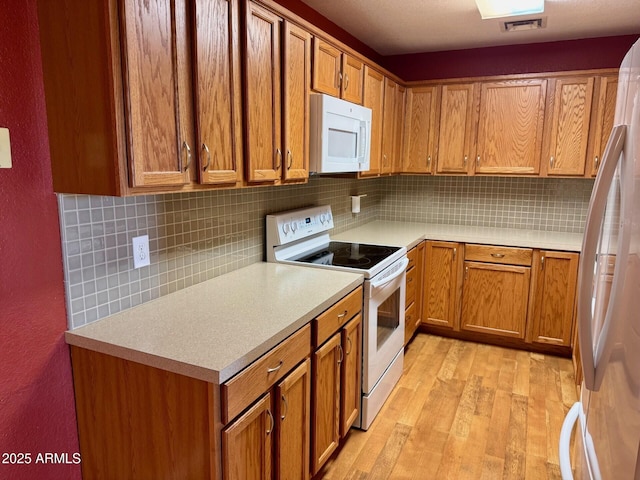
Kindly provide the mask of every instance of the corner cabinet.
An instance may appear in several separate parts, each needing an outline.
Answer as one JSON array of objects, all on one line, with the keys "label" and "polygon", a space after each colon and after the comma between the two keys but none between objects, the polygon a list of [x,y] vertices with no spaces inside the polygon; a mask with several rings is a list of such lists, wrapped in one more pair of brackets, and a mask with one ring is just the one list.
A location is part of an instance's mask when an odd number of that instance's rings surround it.
[{"label": "corner cabinet", "polygon": [[586,174],[591,177],[595,177],[599,169],[606,144],[613,127],[616,105],[618,81],[617,75],[604,75],[596,78],[592,117],[590,133],[590,144],[587,156],[587,161]]},{"label": "corner cabinet", "polygon": [[365,64],[364,71],[363,105],[372,110],[370,153],[370,166],[369,170],[358,173],[359,177],[379,176],[382,171],[383,124],[385,76]]},{"label": "corner cabinet", "polygon": [[459,331],[459,314],[461,290],[462,271],[464,256],[464,244],[452,242],[426,241],[424,265],[424,283],[422,324],[437,326]]},{"label": "corner cabinet", "polygon": [[245,37],[246,52],[244,73],[245,77],[245,139],[247,182],[251,184],[307,181],[308,177],[309,125],[309,95],[311,55],[311,37],[309,33],[270,11],[252,2],[246,2]]},{"label": "corner cabinet", "polygon": [[424,241],[407,252],[409,263],[407,267],[406,278],[405,331],[405,338],[404,345],[406,346],[413,337],[421,322],[422,317],[424,256],[427,242]]},{"label": "corner cabinet", "polygon": [[440,96],[441,86],[427,86],[425,87],[415,87],[407,89],[404,138],[403,161],[401,172],[406,173],[417,173],[430,174],[434,172],[437,159],[438,143],[437,144],[440,115]]},{"label": "corner cabinet", "polygon": [[[62,6],[41,0],[38,7],[54,190],[58,192],[115,195],[192,190],[209,186],[237,186],[241,178],[242,138],[240,120],[238,4],[236,0],[197,2],[193,11],[188,2],[163,0],[151,3],[138,0],[119,2],[112,0],[99,7],[88,2],[69,0]],[[213,25],[217,36],[206,34]]]}]

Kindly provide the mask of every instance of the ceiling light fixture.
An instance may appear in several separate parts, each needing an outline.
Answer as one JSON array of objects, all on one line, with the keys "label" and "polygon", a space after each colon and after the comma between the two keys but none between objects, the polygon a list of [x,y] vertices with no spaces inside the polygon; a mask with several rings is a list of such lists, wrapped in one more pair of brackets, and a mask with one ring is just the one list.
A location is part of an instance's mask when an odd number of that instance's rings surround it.
[{"label": "ceiling light fixture", "polygon": [[524,15],[535,14],[544,12],[544,0],[475,0],[479,11],[483,19],[488,19]]}]

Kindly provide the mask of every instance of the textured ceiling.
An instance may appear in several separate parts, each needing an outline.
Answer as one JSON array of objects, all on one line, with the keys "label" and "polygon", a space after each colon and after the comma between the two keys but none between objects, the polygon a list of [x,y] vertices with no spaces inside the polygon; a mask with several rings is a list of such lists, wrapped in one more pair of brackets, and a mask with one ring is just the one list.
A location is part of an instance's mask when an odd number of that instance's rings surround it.
[{"label": "textured ceiling", "polygon": [[464,49],[481,47],[554,41],[640,33],[640,0],[545,0],[545,13],[539,15],[507,18],[508,20],[533,18],[539,16],[547,17],[546,29],[503,33],[500,28],[501,19],[482,20],[473,0],[301,0],[347,31],[382,55]]}]

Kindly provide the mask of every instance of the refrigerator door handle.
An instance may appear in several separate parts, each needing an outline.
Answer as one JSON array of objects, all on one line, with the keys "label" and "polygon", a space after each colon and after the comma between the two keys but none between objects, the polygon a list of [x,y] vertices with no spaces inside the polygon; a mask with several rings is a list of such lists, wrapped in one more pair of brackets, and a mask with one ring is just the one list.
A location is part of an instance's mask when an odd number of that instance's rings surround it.
[{"label": "refrigerator door handle", "polygon": [[[594,265],[596,261],[598,252],[598,245],[610,187],[613,181],[618,163],[624,147],[627,125],[615,125],[613,129],[606,147],[590,201],[587,217],[580,259],[578,294],[578,330],[585,386],[588,390],[597,391],[599,387],[596,383],[596,374],[597,364],[593,338],[592,294],[594,282]],[[601,338],[606,341],[612,310],[611,306],[615,304],[617,293],[616,289],[612,289],[610,298],[601,332]]]},{"label": "refrigerator door handle", "polygon": [[559,463],[562,480],[572,480],[574,479],[572,470],[570,450],[571,438],[571,434],[578,419],[581,406],[580,402],[575,402],[567,414],[563,422],[561,429],[559,443]]}]

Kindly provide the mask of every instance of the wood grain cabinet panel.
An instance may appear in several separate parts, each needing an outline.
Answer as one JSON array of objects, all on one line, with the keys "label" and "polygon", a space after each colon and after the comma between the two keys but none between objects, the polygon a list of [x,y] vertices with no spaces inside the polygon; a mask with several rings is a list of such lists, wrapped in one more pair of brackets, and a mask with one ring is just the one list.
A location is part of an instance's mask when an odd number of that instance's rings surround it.
[{"label": "wood grain cabinet panel", "polygon": [[548,251],[541,251],[537,265],[537,279],[534,286],[534,306],[532,314],[529,320],[531,331],[530,337],[532,342],[565,346],[571,345],[579,255],[575,253],[571,253]]},{"label": "wood grain cabinet panel", "polygon": [[396,96],[399,85],[387,77],[384,78],[384,97],[382,137],[382,155],[381,174],[389,174],[392,172],[395,160],[395,153],[396,143],[395,138],[396,116]]},{"label": "wood grain cabinet panel", "polygon": [[364,64],[359,60],[343,52],[342,57],[342,69],[343,79],[341,83],[341,97],[346,100],[358,104],[362,104],[363,92]]},{"label": "wood grain cabinet panel", "polygon": [[241,186],[243,173],[242,168],[242,147],[241,96],[238,4],[236,0],[198,0],[194,2],[195,14],[195,34],[196,40],[193,45],[195,61],[195,92],[197,145],[193,146],[194,150],[193,155],[198,157],[198,169],[200,182],[204,184],[224,184],[232,186]]},{"label": "wood grain cabinet panel", "polygon": [[459,84],[443,85],[441,95],[440,120],[438,140],[437,173],[443,174],[450,173],[468,173],[475,154],[475,139],[477,120],[476,112],[477,96],[477,84]]},{"label": "wood grain cabinet panel", "polygon": [[406,281],[406,291],[405,324],[405,347],[412,338],[421,322],[422,317],[423,291],[424,254],[426,246],[426,242],[422,242],[407,253],[409,261],[407,268]]},{"label": "wood grain cabinet panel", "polygon": [[618,75],[607,75],[596,78],[596,85],[597,93],[594,93],[594,97],[592,117],[589,140],[590,140],[589,152],[587,156],[587,163],[586,172],[588,176],[595,177],[598,171],[607,142],[613,126],[615,114],[617,94],[618,79]]},{"label": "wood grain cabinet panel", "polygon": [[356,315],[341,331],[341,344],[344,357],[341,366],[342,390],[340,408],[340,436],[345,437],[352,425],[358,417],[360,412],[361,394],[362,340],[362,319],[361,315]]},{"label": "wood grain cabinet panel", "polygon": [[512,337],[524,339],[527,316],[531,268],[526,267],[473,262],[465,261],[464,281],[461,320],[461,328],[465,330],[507,337]]},{"label": "wood grain cabinet panel", "polygon": [[440,86],[427,86],[423,87],[415,87],[407,89],[406,112],[404,124],[404,146],[403,159],[401,171],[405,173],[415,173],[432,174],[437,160],[438,135],[440,116]]},{"label": "wood grain cabinet panel", "polygon": [[594,78],[590,77],[579,77],[575,78],[560,78],[551,80],[551,113],[547,120],[550,124],[549,133],[549,146],[545,158],[547,175],[584,176],[590,125]]},{"label": "wood grain cabinet panel", "polygon": [[275,478],[282,480],[308,480],[310,476],[309,462],[310,458],[310,422],[311,414],[310,410],[311,392],[311,360],[307,359],[288,375],[277,387],[275,392],[276,410],[276,420],[275,437],[276,441],[275,470]]},{"label": "wood grain cabinet panel", "polygon": [[365,64],[364,71],[363,105],[372,110],[371,133],[370,160],[370,166],[369,171],[359,172],[359,177],[379,176],[382,170],[382,155],[384,96],[385,77],[380,73]]},{"label": "wood grain cabinet panel", "polygon": [[403,148],[405,131],[404,121],[406,114],[406,88],[398,83],[396,90],[395,106],[394,129],[394,143],[392,173],[401,173],[404,161],[403,156],[404,151]]},{"label": "wood grain cabinet panel", "polygon": [[539,174],[542,147],[547,79],[532,79],[497,82],[483,82],[481,89],[477,155],[475,159],[475,174]]},{"label": "wood grain cabinet panel", "polygon": [[223,465],[223,480],[244,480],[248,479],[267,480],[272,479],[272,446],[275,422],[271,402],[271,396],[268,392],[244,414],[222,431]]},{"label": "wood grain cabinet panel", "polygon": [[463,256],[463,244],[451,242],[427,241],[425,250],[424,273],[424,291],[422,319],[422,323],[458,330],[460,288],[461,272]]}]

